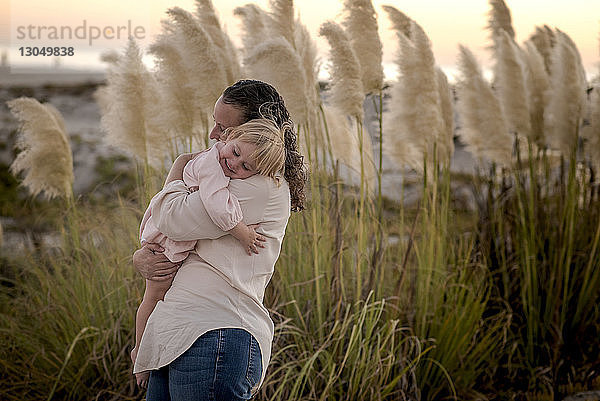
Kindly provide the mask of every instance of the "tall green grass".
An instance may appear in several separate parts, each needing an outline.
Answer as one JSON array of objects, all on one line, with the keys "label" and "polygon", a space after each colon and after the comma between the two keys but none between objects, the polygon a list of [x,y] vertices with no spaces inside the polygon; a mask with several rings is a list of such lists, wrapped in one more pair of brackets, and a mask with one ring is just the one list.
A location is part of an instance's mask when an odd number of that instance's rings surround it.
[{"label": "tall green grass", "polygon": [[600,257],[598,248],[600,239],[600,202],[596,184],[592,182],[589,167],[577,161],[573,152],[570,159],[550,161],[545,153],[533,154],[531,148],[524,162],[519,158],[514,174],[487,183],[488,199],[482,206],[481,243],[482,251],[493,277],[493,292],[499,298],[494,308],[503,307],[514,316],[508,334],[515,351],[505,357],[499,373],[508,376],[515,387],[535,391],[543,390],[557,397],[564,395],[563,389],[575,382],[591,384],[598,375],[600,349],[597,340],[600,335]]},{"label": "tall green grass", "polygon": [[[487,270],[475,248],[476,239],[473,233],[462,233],[457,230],[456,215],[451,206],[451,182],[448,169],[444,168],[430,172],[430,183],[425,179],[414,241],[414,265],[408,274],[410,279],[405,281],[399,296],[404,298],[401,308],[408,312],[410,325],[419,338],[427,339],[434,345],[426,360],[417,367],[417,379],[419,383],[426,383],[422,391],[423,399],[439,399],[445,397],[463,399],[480,397],[476,388],[477,383],[486,383],[492,369],[497,365],[498,351],[504,345],[502,335],[508,321],[502,313],[490,316],[485,315],[490,296],[489,276]],[[486,390],[484,385],[478,391]]]},{"label": "tall green grass", "polygon": [[[265,298],[276,324],[272,361],[258,399],[270,400],[405,399],[521,399],[554,396],[573,388],[592,388],[596,376],[599,326],[599,204],[597,189],[574,161],[555,168],[541,154],[500,175],[470,177],[480,198],[478,211],[465,210],[454,199],[454,188],[462,183],[443,166],[426,175],[416,207],[370,196],[342,182],[334,169],[313,164],[308,210],[291,216],[276,271]],[[144,393],[134,388],[128,351],[132,348],[135,310],[142,295],[143,281],[132,269],[130,258],[137,245],[137,232],[141,211],[138,199],[99,206],[80,199],[63,213],[62,249],[37,247],[20,255],[3,256],[0,319],[0,392],[5,400],[141,399]]]},{"label": "tall green grass", "polygon": [[[141,281],[130,265],[131,251],[136,245],[138,212],[124,206],[111,210],[97,208],[76,214],[77,221],[73,223],[73,211],[67,211],[69,221],[63,233],[65,249],[52,248],[39,253],[26,254],[12,268],[19,268],[11,287],[2,286],[0,366],[2,370],[0,385],[2,399],[12,400],[107,399],[132,399],[134,383],[129,376],[130,367],[129,350],[132,343],[133,311],[141,294]],[[77,243],[79,248],[71,247]]]}]

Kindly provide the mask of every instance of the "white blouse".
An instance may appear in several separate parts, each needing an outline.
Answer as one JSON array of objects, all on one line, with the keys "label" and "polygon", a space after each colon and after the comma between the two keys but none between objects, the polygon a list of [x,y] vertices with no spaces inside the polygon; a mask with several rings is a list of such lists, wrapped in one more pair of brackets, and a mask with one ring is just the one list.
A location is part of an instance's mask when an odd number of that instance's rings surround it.
[{"label": "white blouse", "polygon": [[216,226],[207,213],[198,192],[189,193],[183,181],[179,180],[168,183],[157,196],[151,212],[159,230],[173,240],[198,240],[195,251],[190,254],[177,273],[163,301],[159,301],[148,320],[140,345],[134,367],[134,373],[166,366],[182,354],[203,334],[210,330],[222,328],[242,328],[254,336],[260,345],[263,369],[260,383],[262,384],[270,358],[274,326],[267,309],[263,305],[264,292],[272,276],[280,251],[290,213],[290,197],[288,183],[281,177],[278,181],[258,175],[242,180],[230,180],[229,191],[239,199],[245,224],[260,224],[257,231],[266,238],[265,248],[259,248],[259,254],[247,255],[239,241]]}]

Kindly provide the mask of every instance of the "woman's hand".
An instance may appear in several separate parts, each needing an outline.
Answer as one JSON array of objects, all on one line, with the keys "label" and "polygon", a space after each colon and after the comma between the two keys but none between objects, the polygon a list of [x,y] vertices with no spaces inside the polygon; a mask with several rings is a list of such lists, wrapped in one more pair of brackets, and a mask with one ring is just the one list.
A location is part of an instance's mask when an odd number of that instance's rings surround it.
[{"label": "woman's hand", "polygon": [[133,254],[133,265],[144,278],[156,281],[165,281],[170,279],[174,276],[181,265],[181,263],[173,263],[163,254],[164,250],[160,245],[153,243],[147,243],[139,249]]}]

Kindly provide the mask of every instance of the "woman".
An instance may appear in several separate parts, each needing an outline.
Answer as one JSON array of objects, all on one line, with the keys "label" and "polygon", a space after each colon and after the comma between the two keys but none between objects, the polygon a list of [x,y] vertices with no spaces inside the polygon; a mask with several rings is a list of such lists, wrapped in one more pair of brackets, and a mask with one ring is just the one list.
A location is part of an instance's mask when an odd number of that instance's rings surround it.
[{"label": "woman", "polygon": [[[197,193],[190,194],[181,180],[183,167],[192,155],[181,155],[174,163],[152,212],[158,222],[159,230],[174,239],[197,240],[196,253],[189,256],[181,267],[169,262],[156,244],[149,244],[134,253],[134,265],[145,278],[164,282],[177,274],[163,302],[159,303],[148,321],[138,354],[134,371],[153,369],[148,386],[147,400],[228,400],[249,399],[262,382],[269,359],[273,332],[273,323],[262,303],[265,289],[272,275],[275,262],[278,258],[290,210],[303,210],[306,174],[293,130],[288,129],[285,134],[286,156],[284,180],[278,183],[263,176],[254,176],[244,180],[231,180],[229,190],[238,197],[246,224],[259,224],[258,231],[266,238],[265,247],[258,255],[249,256],[228,236],[214,225],[208,216]],[[262,115],[273,120],[281,127],[290,122],[289,115],[281,97],[273,87],[263,82],[246,80],[238,82],[225,90],[214,106],[215,125],[209,137],[217,140],[226,128],[239,125]]]}]

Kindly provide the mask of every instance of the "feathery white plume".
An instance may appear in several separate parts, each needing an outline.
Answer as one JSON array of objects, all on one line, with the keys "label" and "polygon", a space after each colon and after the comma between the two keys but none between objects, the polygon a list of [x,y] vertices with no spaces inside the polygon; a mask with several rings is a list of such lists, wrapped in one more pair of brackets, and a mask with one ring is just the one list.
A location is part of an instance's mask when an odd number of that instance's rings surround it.
[{"label": "feathery white plume", "polygon": [[100,110],[100,114],[103,115],[107,112],[110,102],[109,98],[110,94],[108,88],[104,85],[100,86],[94,91],[93,96],[94,99],[98,105]]},{"label": "feathery white plume", "polygon": [[110,64],[116,64],[120,56],[118,52],[115,50],[108,50],[101,53],[100,58],[101,61]]},{"label": "feathery white plume", "polygon": [[585,102],[586,88],[587,84],[579,53],[574,43],[565,33],[557,30],[556,38],[557,42],[553,49],[551,66],[550,85],[552,89],[549,93],[549,100],[544,117],[545,128],[547,143],[550,147],[559,150],[567,158],[575,148]]},{"label": "feathery white plume", "polygon": [[220,55],[222,62],[220,67],[225,69],[228,84],[232,84],[241,77],[241,68],[235,48],[230,38],[222,28],[212,3],[211,0],[196,0],[196,15],[202,26],[206,31],[215,45],[217,51]]},{"label": "feathery white plume", "polygon": [[178,7],[173,7],[166,12],[172,18],[177,34],[176,39],[179,45],[178,50],[182,59],[184,68],[187,72],[186,76],[194,87],[194,95],[193,102],[200,112],[211,113],[215,101],[227,85],[226,73],[220,64],[219,54],[214,43],[208,34],[190,13]]},{"label": "feathery white plume", "polygon": [[353,116],[362,120],[363,114],[363,92],[361,77],[361,70],[359,62],[346,34],[340,26],[334,22],[329,21],[322,24],[320,28],[320,35],[325,37],[328,41],[330,46],[331,72],[331,104],[341,110],[346,114]]},{"label": "feathery white plume", "polygon": [[24,97],[7,102],[8,107],[21,124],[15,147],[22,150],[9,168],[14,175],[24,173],[23,185],[27,187],[34,197],[42,191],[48,198],[59,196],[69,199],[73,197],[72,186],[74,178],[72,154],[62,116],[51,104],[40,104],[36,99]]},{"label": "feathery white plume", "polygon": [[246,5],[234,8],[234,15],[240,17],[242,22],[242,29],[243,35],[241,35],[242,42],[245,53],[250,52],[253,47],[263,42],[265,38],[271,36],[270,31],[271,28],[274,24],[270,15],[265,11],[254,4],[246,4]]},{"label": "feathery white plume", "polygon": [[[361,158],[356,123],[355,119],[349,119],[347,115],[333,106],[324,106],[324,112],[328,127],[331,143],[336,145],[332,147],[332,154],[334,159],[338,160],[349,168],[353,173],[354,178],[360,177],[361,167],[360,162]],[[368,187],[372,189],[375,178],[375,166],[373,158],[373,148],[371,139],[369,135],[365,134],[363,138],[362,148],[365,177],[369,184]]]},{"label": "feathery white plume", "polygon": [[105,111],[101,119],[102,128],[107,134],[105,138],[107,142],[128,152],[140,159],[155,164],[160,163],[163,150],[164,140],[162,133],[155,124],[154,118],[158,113],[157,106],[160,98],[155,81],[142,62],[142,55],[136,43],[131,38],[125,52],[115,65],[110,68],[107,74],[107,84],[104,101],[107,102]]},{"label": "feathery white plume", "polygon": [[305,25],[297,18],[296,25],[295,34],[296,52],[300,57],[304,71],[304,75],[306,80],[306,88],[305,92],[308,103],[308,110],[315,110],[320,103],[320,90],[318,82],[317,48],[317,47]]},{"label": "feathery white plume", "polygon": [[512,24],[512,20],[510,11],[503,0],[489,0],[489,3],[492,8],[489,12],[488,28],[491,32],[494,45],[497,46],[497,42],[501,37],[501,32],[505,31],[513,41],[515,38],[515,33]]},{"label": "feathery white plume", "polygon": [[249,77],[268,82],[274,86],[282,96],[293,120],[299,124],[306,122],[308,113],[306,101],[306,80],[304,71],[302,67],[302,62],[290,43],[283,38],[279,37],[267,40],[263,43],[254,47],[243,61]]},{"label": "feathery white plume", "polygon": [[346,16],[343,24],[350,39],[351,44],[361,66],[363,90],[365,94],[370,93],[378,92],[383,88],[382,44],[378,32],[378,25],[375,11],[370,0],[345,0],[344,5]]},{"label": "feathery white plume", "polygon": [[389,19],[392,23],[392,28],[398,32],[403,34],[410,39],[412,18],[411,19],[403,13],[394,7],[387,5],[383,5],[382,7],[388,14]]},{"label": "feathery white plume", "polygon": [[443,159],[450,160],[454,151],[454,143],[453,139],[454,135],[454,119],[452,101],[452,94],[445,73],[438,67],[436,67],[436,76],[437,84],[440,100],[441,114],[444,124],[444,129],[441,136],[438,141],[443,144],[442,149],[446,149],[447,155],[443,155]]},{"label": "feathery white plume", "polygon": [[600,173],[600,85],[596,85],[591,92],[590,103],[590,108],[589,125],[585,127],[583,134],[587,141],[585,149],[585,153],[588,157],[595,169],[597,180]]},{"label": "feathery white plume", "polygon": [[583,134],[587,141],[586,145],[584,149],[585,153],[591,162],[595,170],[596,176],[596,182],[600,182],[600,178],[597,177],[600,175],[600,73],[593,84],[594,85],[591,91],[589,105],[589,125],[585,127]]},{"label": "feathery white plume", "polygon": [[527,137],[531,137],[531,126],[529,110],[529,97],[525,80],[525,75],[523,63],[521,59],[521,51],[511,38],[508,33],[500,29],[497,34],[498,36],[494,56],[496,62],[494,68],[495,72],[494,83],[507,120],[509,131]]},{"label": "feathery white plume", "polygon": [[543,58],[531,40],[524,43],[527,50],[523,53],[527,66],[527,78],[526,80],[528,88],[530,109],[530,117],[532,133],[532,137],[536,144],[541,145],[543,141],[544,131],[544,112],[547,102],[547,92],[549,89],[549,78],[545,67]]},{"label": "feathery white plume", "polygon": [[159,36],[158,40],[150,46],[150,51],[156,58],[156,75],[162,99],[162,106],[158,116],[161,128],[168,138],[185,137],[193,136],[194,127],[201,124],[199,120],[200,116],[197,106],[193,101],[195,88],[192,80],[184,66],[183,61],[175,43],[167,36]]},{"label": "feathery white plume", "polygon": [[535,33],[530,36],[530,40],[534,43],[538,51],[543,58],[545,67],[548,74],[550,74],[551,68],[552,49],[556,42],[556,38],[554,32],[549,26],[545,25],[542,27],[536,27]]},{"label": "feathery white plume", "polygon": [[510,165],[511,160],[513,137],[509,134],[506,121],[499,101],[489,85],[485,80],[477,62],[470,50],[460,45],[460,52],[458,65],[461,75],[457,83],[457,109],[461,122],[459,132],[460,137],[472,154],[480,160],[485,159],[506,166]]},{"label": "feathery white plume", "polygon": [[[407,152],[394,151],[395,156],[403,156],[403,160],[395,160],[403,164],[407,164],[419,171],[423,171],[425,167],[423,163],[425,158],[430,166],[436,158],[441,163],[449,162],[448,155],[447,141],[443,139],[445,134],[435,63],[429,39],[421,27],[417,23],[412,23],[411,34],[411,41],[405,35],[398,33],[401,51],[396,60],[399,68],[399,77],[398,84],[394,85],[390,105],[391,113],[387,131],[386,140],[390,148],[405,147],[410,144]],[[437,157],[433,152],[437,147]]]},{"label": "feathery white plume", "polygon": [[[101,116],[107,112],[108,106],[110,103],[109,99],[110,95],[108,88],[104,85],[97,88],[92,96],[100,108]],[[116,65],[120,58],[120,54],[115,50],[107,50],[100,55],[100,60],[112,66]]]},{"label": "feathery white plume", "polygon": [[295,39],[294,31],[295,27],[294,22],[294,7],[293,0],[270,0],[269,2],[271,10],[270,16],[272,17],[273,29],[277,35],[282,36],[295,48],[294,38]]}]

